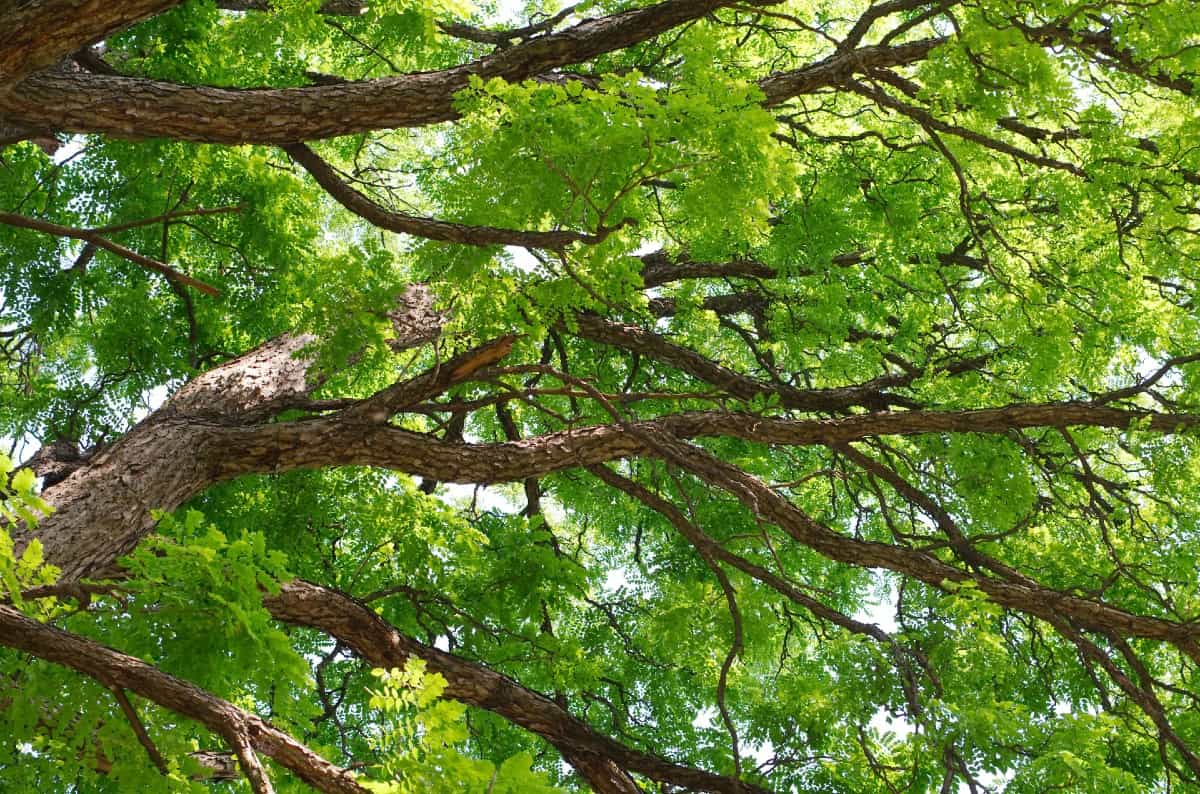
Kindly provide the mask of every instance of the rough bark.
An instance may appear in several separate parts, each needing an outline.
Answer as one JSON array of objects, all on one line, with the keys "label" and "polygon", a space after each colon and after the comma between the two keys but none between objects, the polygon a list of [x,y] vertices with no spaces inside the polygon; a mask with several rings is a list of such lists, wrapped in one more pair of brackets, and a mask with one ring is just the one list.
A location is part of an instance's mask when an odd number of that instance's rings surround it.
[{"label": "rough bark", "polygon": [[[374,465],[442,481],[482,483],[525,480],[553,472],[638,456],[658,456],[739,498],[761,518],[779,525],[800,543],[839,563],[893,571],[943,589],[947,582],[971,581],[996,604],[1047,620],[1067,618],[1082,629],[1169,642],[1200,662],[1199,627],[1161,617],[1133,614],[1104,603],[1057,592],[1032,581],[1006,581],[952,565],[931,554],[901,546],[857,540],[818,524],[761,482],[680,439],[719,435],[778,445],[835,445],[879,435],[954,432],[1004,433],[1023,428],[1086,425],[1171,433],[1200,425],[1200,416],[1155,414],[1090,404],[1017,405],[985,410],[883,412],[826,420],[772,419],[724,411],[686,412],[646,421],[577,428],[497,445],[448,442],[388,425],[386,418],[481,372],[510,352],[512,338],[500,338],[465,352],[424,373],[325,416],[278,422],[279,411],[307,401],[315,383],[303,351],[310,338],[284,335],[194,380],[113,446],[86,461],[43,495],[58,508],[38,529],[49,561],[62,566],[65,585],[106,569],[153,528],[151,509],[173,509],[215,482],[247,474],[327,466]],[[402,637],[363,606],[346,597],[305,583],[293,583],[268,605],[279,619],[308,625],[336,636],[374,664],[394,666],[411,654],[427,659],[452,682],[451,696],[496,712],[553,742],[600,791],[631,792],[620,772],[623,768],[672,785],[735,792],[728,779],[631,750],[595,732],[554,703],[504,677]],[[62,637],[33,641],[24,626],[3,641],[54,661],[63,661],[99,679],[152,698],[145,680],[115,676],[111,669],[72,663]],[[253,745],[257,753],[292,752],[286,748]],[[208,715],[189,701],[181,713]]]},{"label": "rough bark", "polygon": [[872,70],[909,65],[925,59],[934,48],[946,42],[947,38],[931,38],[894,46],[868,46],[846,52],[840,51],[810,66],[801,69],[776,73],[759,81],[759,86],[765,96],[765,106],[771,107],[781,104],[794,97],[811,93],[820,89],[838,85],[851,75],[868,73]]},{"label": "rough bark", "polygon": [[[44,495],[56,508],[56,513],[44,520],[37,533],[54,562],[62,568],[62,581],[74,581],[109,566],[120,556],[128,552],[153,528],[152,510],[177,506],[198,492],[198,486],[212,478],[217,450],[203,445],[207,429],[240,416],[244,421],[267,416],[274,406],[308,393],[307,365],[292,359],[311,339],[304,336],[282,336],[188,383],[167,403],[59,483],[45,490]],[[27,532],[15,538],[19,547],[30,539]]]},{"label": "rough bark", "polygon": [[[250,474],[329,466],[366,465],[387,468],[443,482],[491,483],[515,481],[648,453],[643,432],[666,432],[677,438],[729,436],[762,443],[790,445],[839,444],[876,436],[950,432],[1002,433],[1023,428],[1083,425],[1122,428],[1137,426],[1156,432],[1177,432],[1200,424],[1200,416],[1158,414],[1083,404],[1020,405],[971,411],[914,411],[874,413],[831,420],[786,420],[720,411],[685,412],[627,426],[607,425],[577,428],[502,444],[460,444],[390,426],[385,419],[405,407],[436,394],[504,354],[512,340],[498,340],[470,351],[425,374],[398,384],[336,414],[295,422],[264,421],[281,408],[303,401],[312,388],[307,362],[293,357],[309,343],[309,338],[284,336],[196,379],[122,438],[43,493],[57,509],[37,530],[49,559],[61,567],[63,580],[71,582],[107,568],[154,528],[151,510],[171,510],[216,482]],[[29,541],[28,533],[18,536],[18,547]]]},{"label": "rough bark", "polygon": [[0,97],[9,88],[26,77],[56,64],[73,53],[137,22],[179,4],[180,0],[25,0],[4,0],[0,5],[0,17],[3,21],[4,33],[0,35]]},{"label": "rough bark", "polygon": [[319,791],[335,794],[367,794],[350,773],[330,763],[254,714],[245,711],[185,681],[175,678],[140,660],[87,639],[35,621],[11,607],[0,605],[0,644],[79,671],[107,686],[126,689],[177,713],[195,720],[232,743],[245,742],[255,751],[273,759]]},{"label": "rough bark", "polygon": [[[377,129],[423,126],[458,118],[452,98],[475,76],[518,81],[633,45],[734,3],[730,0],[668,0],[658,4],[585,21],[561,31],[547,34],[455,68],[365,81],[285,89],[230,89],[181,85],[147,79],[80,72],[45,72],[29,78],[8,96],[0,96],[0,114],[26,126],[76,132],[99,132],[119,137],[164,137],[201,142],[287,144]],[[779,0],[750,0],[752,5],[769,5]]]},{"label": "rough bark", "polygon": [[274,617],[282,621],[315,628],[339,640],[375,667],[402,667],[410,656],[426,660],[429,671],[442,674],[447,680],[446,696],[493,712],[550,742],[567,758],[578,759],[584,768],[577,767],[596,791],[637,791],[614,774],[626,769],[678,788],[732,794],[766,794],[762,788],[708,772],[672,763],[654,755],[633,750],[596,731],[549,698],[529,690],[504,675],[423,644],[400,633],[365,605],[342,593],[307,582],[295,580],[282,586],[281,592],[263,601]]}]

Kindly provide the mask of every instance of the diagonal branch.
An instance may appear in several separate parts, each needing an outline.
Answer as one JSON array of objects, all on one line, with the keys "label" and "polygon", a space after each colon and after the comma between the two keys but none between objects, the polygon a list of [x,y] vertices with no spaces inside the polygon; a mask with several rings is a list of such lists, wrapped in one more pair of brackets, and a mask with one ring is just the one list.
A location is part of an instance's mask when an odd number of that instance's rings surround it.
[{"label": "diagonal branch", "polygon": [[73,228],[12,213],[0,212],[0,223],[16,227],[29,229],[56,236],[82,240],[91,245],[102,248],[146,269],[159,273],[176,282],[190,286],[207,295],[215,297],[220,295],[220,291],[214,287],[191,277],[157,260],[145,256],[109,240],[95,231]]},{"label": "diagonal branch", "polygon": [[180,4],[181,0],[55,0],[28,0],[16,3],[7,2],[2,5],[5,30],[0,43],[0,96],[11,86],[37,71],[53,66],[76,51],[149,17]]},{"label": "diagonal branch", "polygon": [[947,42],[948,38],[941,37],[920,40],[893,46],[874,45],[835,53],[824,59],[801,69],[775,73],[759,81],[758,85],[765,95],[764,106],[774,107],[796,97],[841,84],[853,75],[880,69],[910,65],[926,59],[932,50]]},{"label": "diagonal branch", "polygon": [[566,756],[609,760],[620,767],[677,788],[726,794],[767,794],[755,785],[698,769],[682,766],[623,745],[598,732],[547,697],[531,691],[506,676],[413,640],[386,623],[368,606],[343,593],[301,580],[284,583],[278,595],[265,597],[264,603],[276,619],[321,630],[351,648],[356,654],[376,667],[401,667],[411,655],[426,660],[429,670],[443,675],[448,683],[445,696],[491,711],[547,740]]},{"label": "diagonal branch", "polygon": [[1057,616],[1065,616],[1090,630],[1121,635],[1146,637],[1172,644],[1195,662],[1200,663],[1200,626],[1133,614],[1105,603],[1067,594],[1032,582],[999,580],[964,571],[922,551],[844,536],[823,525],[751,475],[704,450],[661,433],[655,435],[654,455],[689,472],[707,484],[729,492],[755,515],[780,527],[799,543],[836,562],[862,567],[891,570],[947,592],[954,583],[971,582],[995,604],[1050,621]]},{"label": "diagonal branch", "polygon": [[123,689],[115,686],[110,688],[122,711],[129,722],[139,742],[146,751],[151,761],[161,774],[167,775],[169,770],[165,760],[149,735],[136,710]]},{"label": "diagonal branch", "polygon": [[839,412],[854,406],[864,406],[880,411],[894,405],[909,405],[907,399],[889,394],[883,390],[888,386],[903,385],[907,375],[894,379],[882,378],[865,385],[819,389],[799,389],[784,383],[767,383],[735,371],[717,363],[697,352],[669,341],[662,336],[637,325],[617,323],[592,314],[578,313],[575,318],[577,335],[581,338],[631,351],[677,368],[699,380],[721,389],[733,397],[744,401],[777,394],[782,406],[789,409],[807,411]]},{"label": "diagonal branch", "polygon": [[302,166],[327,193],[346,209],[379,228],[432,240],[476,246],[513,246],[562,250],[575,243],[599,244],[613,232],[633,222],[628,218],[613,226],[599,226],[595,232],[518,230],[459,223],[393,211],[381,206],[352,187],[333,168],[311,149],[302,143],[283,145],[283,150],[297,163]]},{"label": "diagonal branch", "polygon": [[334,794],[367,794],[367,790],[358,784],[351,773],[327,761],[291,737],[260,718],[191,684],[168,674],[140,660],[80,636],[37,622],[11,607],[0,605],[0,644],[75,670],[95,679],[107,687],[129,690],[170,710],[196,721],[233,744],[242,740],[257,752],[272,758],[318,791]]}]

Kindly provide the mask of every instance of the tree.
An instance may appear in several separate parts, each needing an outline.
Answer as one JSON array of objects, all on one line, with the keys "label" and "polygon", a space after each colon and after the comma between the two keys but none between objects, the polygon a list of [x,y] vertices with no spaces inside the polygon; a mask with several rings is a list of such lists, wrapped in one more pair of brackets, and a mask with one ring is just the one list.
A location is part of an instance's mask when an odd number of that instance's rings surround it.
[{"label": "tree", "polygon": [[607,0],[525,3],[519,13],[449,0],[32,0],[4,4],[0,46],[0,242],[8,265],[0,274],[0,432],[13,446],[0,460],[1,780],[6,791],[710,791],[1167,791],[1200,785],[1200,350],[1200,124],[1200,8],[1190,1],[1038,0]]}]

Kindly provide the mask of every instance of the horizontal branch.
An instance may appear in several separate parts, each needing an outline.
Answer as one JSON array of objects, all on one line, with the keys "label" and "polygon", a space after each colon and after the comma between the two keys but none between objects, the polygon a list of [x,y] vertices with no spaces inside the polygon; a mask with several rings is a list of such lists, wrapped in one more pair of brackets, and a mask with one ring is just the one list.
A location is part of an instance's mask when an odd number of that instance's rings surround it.
[{"label": "horizontal branch", "polygon": [[[232,144],[255,143],[280,145],[374,130],[423,126],[459,118],[452,99],[475,76],[517,82],[560,67],[579,63],[644,41],[731,4],[734,0],[666,0],[657,4],[584,21],[558,32],[542,35],[467,64],[443,70],[409,74],[366,81],[281,89],[232,89],[183,85],[143,78],[71,72],[43,72],[24,81],[18,90],[0,98],[0,114],[26,126],[76,132],[98,132],[126,138],[165,137],[191,141]],[[780,0],[736,0],[737,4],[770,5]]]},{"label": "horizontal branch", "polygon": [[652,288],[676,281],[697,278],[748,277],[768,279],[774,278],[779,274],[775,269],[753,260],[734,260],[726,262],[696,262],[684,257],[671,257],[661,250],[641,256],[641,275],[644,288]]},{"label": "horizontal branch", "polygon": [[[331,16],[348,16],[353,17],[362,15],[368,8],[366,0],[326,0],[317,7],[318,13]],[[265,12],[273,10],[274,6],[269,0],[217,0],[216,7],[223,10],[242,12]]]},{"label": "horizontal branch", "polygon": [[667,433],[677,438],[732,437],[758,443],[795,446],[816,445],[831,446],[874,437],[948,433],[1004,434],[1017,429],[1087,426],[1177,434],[1200,426],[1200,415],[1132,411],[1074,403],[1049,403],[960,411],[912,411],[872,413],[827,420],[785,420],[724,411],[684,412],[622,426],[609,424],[570,429],[505,443],[481,444],[452,443],[388,425],[346,422],[334,415],[290,423],[205,429],[206,442],[226,448],[229,454],[222,463],[221,478],[268,471],[348,465],[378,466],[444,482],[487,484],[518,481],[560,471],[644,455],[650,451],[638,435],[647,432]]}]

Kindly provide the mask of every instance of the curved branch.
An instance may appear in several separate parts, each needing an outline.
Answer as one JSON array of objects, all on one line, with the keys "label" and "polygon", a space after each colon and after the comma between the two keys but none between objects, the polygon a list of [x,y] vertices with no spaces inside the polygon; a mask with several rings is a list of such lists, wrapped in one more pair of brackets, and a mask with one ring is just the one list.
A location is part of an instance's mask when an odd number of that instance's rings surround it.
[{"label": "curved branch", "polygon": [[[134,77],[62,72],[38,74],[24,81],[18,90],[0,98],[0,113],[27,126],[77,132],[99,132],[126,138],[167,137],[180,140],[233,144],[256,143],[281,145],[378,129],[424,126],[460,117],[452,98],[469,84],[471,77],[498,78],[514,82],[634,45],[732,4],[735,0],[666,0],[658,4],[587,20],[561,31],[540,36],[462,66],[366,81],[283,89],[231,89],[184,85]],[[737,0],[741,4],[770,5],[780,0]]]},{"label": "curved branch", "polygon": [[908,405],[907,399],[887,394],[883,389],[889,386],[903,385],[907,377],[878,379],[866,385],[818,389],[799,389],[784,383],[768,383],[740,373],[723,366],[695,351],[669,341],[662,336],[637,325],[617,323],[592,314],[580,313],[575,316],[577,337],[627,350],[673,366],[699,380],[719,388],[736,398],[746,400],[777,394],[782,406],[789,409],[805,411],[838,412],[858,405],[881,411],[893,405]]},{"label": "curved branch", "polygon": [[566,756],[612,761],[619,767],[683,789],[734,794],[766,794],[765,790],[745,782],[670,762],[651,754],[631,749],[598,732],[547,697],[531,691],[506,676],[421,643],[402,634],[379,617],[371,608],[340,592],[298,579],[282,585],[280,593],[263,600],[273,616],[284,622],[316,628],[339,640],[375,667],[402,667],[411,655],[425,660],[430,671],[442,674],[447,680],[446,696],[488,710],[544,738]]},{"label": "curved branch", "polygon": [[653,454],[696,476],[701,481],[731,493],[756,516],[777,525],[798,542],[831,560],[864,568],[876,568],[894,571],[940,590],[950,591],[953,583],[971,582],[995,604],[1052,622],[1063,615],[1083,627],[1103,633],[1156,639],[1173,645],[1195,662],[1200,664],[1200,626],[1129,613],[1105,603],[1082,598],[1024,581],[998,580],[958,569],[923,551],[844,536],[818,522],[756,478],[700,448],[657,433]]},{"label": "curved branch", "polygon": [[905,66],[924,60],[932,50],[948,41],[947,37],[937,37],[891,46],[868,46],[845,52],[838,52],[816,63],[801,69],[775,73],[759,81],[759,86],[765,95],[765,106],[772,107],[779,105],[794,97],[812,93],[820,89],[838,85],[856,73],[867,73],[876,69]]},{"label": "curved branch", "polygon": [[160,261],[145,256],[113,242],[102,236],[95,230],[78,229],[7,212],[0,212],[0,223],[10,226],[29,229],[55,236],[82,240],[90,245],[104,249],[146,269],[159,273],[174,281],[184,284],[212,297],[220,296],[220,291],[208,284],[185,274]]},{"label": "curved branch", "polygon": [[84,673],[107,687],[129,690],[170,710],[199,722],[234,745],[244,741],[255,751],[271,758],[317,790],[331,794],[368,794],[367,790],[358,784],[351,773],[329,762],[261,718],[140,660],[90,640],[35,621],[9,606],[0,605],[0,644]]},{"label": "curved branch", "polygon": [[303,143],[284,145],[283,150],[297,163],[303,167],[328,194],[346,209],[377,227],[398,233],[406,234],[431,240],[476,246],[513,246],[562,250],[575,243],[590,244],[600,243],[612,233],[631,222],[628,218],[613,226],[600,226],[595,233],[564,230],[554,231],[527,231],[457,223],[388,210],[356,190],[338,175],[335,169]]}]

